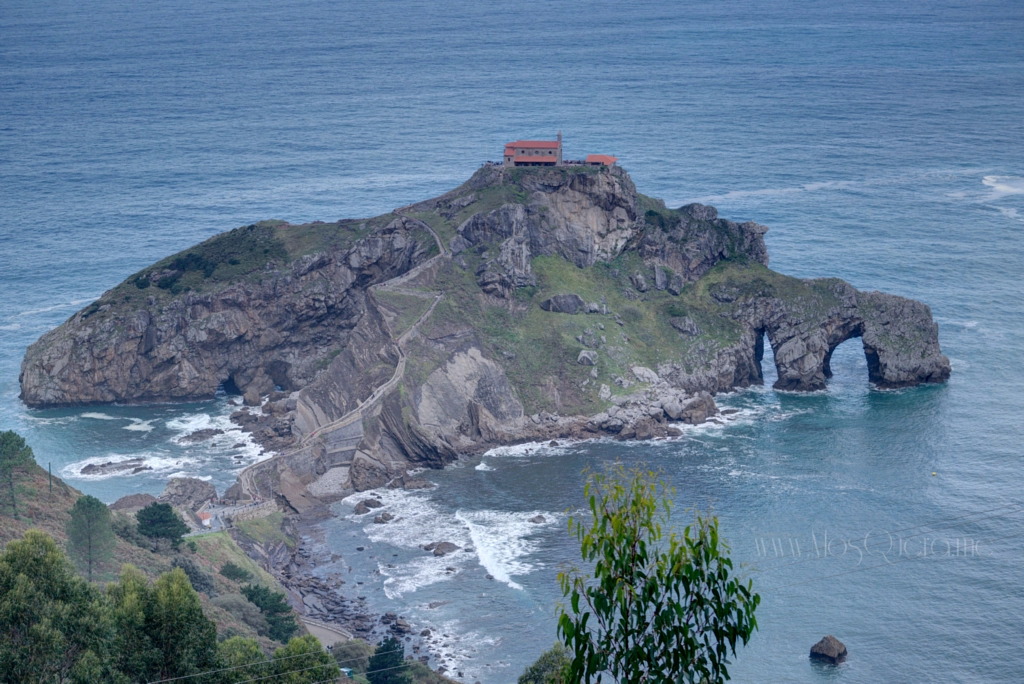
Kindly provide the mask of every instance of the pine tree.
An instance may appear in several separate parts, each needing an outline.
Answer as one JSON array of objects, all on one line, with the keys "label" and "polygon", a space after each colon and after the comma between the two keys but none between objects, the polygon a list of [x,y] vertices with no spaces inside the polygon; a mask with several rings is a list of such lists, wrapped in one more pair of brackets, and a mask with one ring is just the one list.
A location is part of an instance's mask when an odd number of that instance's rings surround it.
[{"label": "pine tree", "polygon": [[412,680],[405,664],[403,643],[398,639],[392,636],[384,639],[377,647],[374,654],[370,659],[366,676],[371,684],[409,684]]},{"label": "pine tree", "polygon": [[8,499],[12,517],[17,518],[17,506],[15,480],[15,473],[34,464],[34,456],[32,450],[21,436],[13,431],[0,432],[0,477],[7,486],[9,497]]},{"label": "pine tree", "polygon": [[137,512],[138,529],[141,534],[148,537],[169,539],[175,548],[180,544],[181,538],[189,529],[169,504],[155,502]]},{"label": "pine tree", "polygon": [[203,614],[199,596],[192,587],[186,575],[180,568],[176,568],[161,575],[154,584],[152,592],[151,610],[147,616],[147,630],[155,646],[161,653],[158,673],[160,680],[194,674],[215,668],[217,652],[216,625]]},{"label": "pine tree", "polygon": [[116,541],[111,524],[111,515],[108,507],[95,497],[84,495],[76,501],[70,512],[71,518],[67,525],[68,545],[69,553],[81,569],[85,569],[89,582],[93,580],[93,571],[101,563],[111,558]]}]

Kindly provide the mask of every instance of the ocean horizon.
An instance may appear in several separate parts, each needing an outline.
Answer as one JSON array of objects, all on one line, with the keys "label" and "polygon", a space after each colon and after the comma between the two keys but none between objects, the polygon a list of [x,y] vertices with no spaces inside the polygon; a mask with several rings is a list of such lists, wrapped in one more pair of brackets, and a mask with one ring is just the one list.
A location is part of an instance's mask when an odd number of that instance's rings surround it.
[{"label": "ocean horizon", "polygon": [[[20,363],[29,344],[141,268],[224,231],[270,218],[301,222],[375,216],[442,193],[465,181],[510,140],[564,136],[567,159],[595,152],[615,155],[641,191],[675,208],[694,201],[715,206],[724,219],[764,223],[771,269],[800,278],[839,277],[856,287],[919,299],[930,306],[953,371],[948,384],[884,391],[870,387],[859,340],[839,346],[827,390],[805,394],[774,391],[770,352],[765,360],[766,385],[715,397],[736,413],[663,442],[603,441],[501,448],[419,476],[437,483],[433,490],[380,492],[404,516],[400,524],[376,525],[352,515],[353,500],[336,503],[320,543],[343,558],[322,570],[349,573],[376,612],[397,611],[417,626],[447,635],[445,667],[484,684],[512,683],[555,639],[556,571],[580,556],[566,529],[567,515],[582,505],[583,470],[618,460],[655,467],[675,488],[679,524],[692,506],[716,512],[735,561],[762,596],[757,631],[729,669],[739,682],[1024,681],[1024,661],[1011,639],[1023,615],[1024,503],[1021,499],[1024,398],[1024,6],[1015,2],[679,3],[465,2],[318,3],[305,0],[235,3],[177,0],[144,7],[104,0],[77,2],[9,0],[0,11],[0,242],[0,430],[16,430],[29,441],[41,466],[108,504],[129,493],[159,493],[171,476],[203,477],[224,492],[244,466],[266,456],[231,423],[228,397],[191,403],[30,410],[19,400]],[[839,668],[810,663],[807,651],[826,633],[839,637],[851,652]],[[434,562],[417,549],[438,535],[476,551]],[[133,458],[150,468],[131,475],[90,475],[83,467]],[[205,427],[227,431],[212,442],[193,444],[182,438]]]}]

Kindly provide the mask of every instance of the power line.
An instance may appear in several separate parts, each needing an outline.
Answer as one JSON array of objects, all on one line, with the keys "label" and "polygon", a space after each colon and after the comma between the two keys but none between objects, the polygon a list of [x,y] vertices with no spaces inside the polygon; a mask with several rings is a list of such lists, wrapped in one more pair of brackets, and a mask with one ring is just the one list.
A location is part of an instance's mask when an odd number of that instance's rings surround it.
[{"label": "power line", "polygon": [[[224,672],[244,668],[257,667],[273,663],[277,663],[296,658],[314,656],[314,653],[305,653],[279,658],[272,658],[262,661],[220,669],[201,672],[194,674],[164,679],[150,681],[146,684],[162,684],[168,682],[178,681],[206,675]],[[339,661],[334,661],[338,664],[356,661],[363,657],[355,657]],[[394,650],[381,653],[386,654],[399,652],[399,648]],[[404,653],[404,648],[400,650]]]}]

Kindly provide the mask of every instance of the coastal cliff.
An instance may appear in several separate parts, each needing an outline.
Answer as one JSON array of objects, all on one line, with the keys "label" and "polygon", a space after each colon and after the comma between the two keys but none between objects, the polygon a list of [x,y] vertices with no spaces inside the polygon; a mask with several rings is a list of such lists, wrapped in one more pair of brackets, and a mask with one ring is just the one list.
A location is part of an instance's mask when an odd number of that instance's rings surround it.
[{"label": "coastal cliff", "polygon": [[878,292],[861,292],[839,279],[798,280],[769,270],[763,225],[722,220],[713,207],[695,204],[673,209],[637,192],[627,173],[616,167],[508,168],[485,166],[463,185],[439,197],[373,219],[299,225],[268,221],[222,234],[134,275],[28,348],[21,370],[22,399],[32,407],[110,402],[181,401],[209,398],[222,388],[263,409],[236,415],[269,447],[287,452],[244,473],[238,494],[274,490],[298,510],[339,489],[366,489],[390,482],[409,485],[409,468],[442,466],[458,456],[502,443],[606,435],[642,438],[676,433],[673,422],[701,422],[716,411],[713,395],[763,382],[761,365],[766,337],[774,352],[779,390],[806,391],[825,389],[833,350],[848,338],[861,338],[871,383],[883,389],[946,381],[951,371],[926,304]]}]

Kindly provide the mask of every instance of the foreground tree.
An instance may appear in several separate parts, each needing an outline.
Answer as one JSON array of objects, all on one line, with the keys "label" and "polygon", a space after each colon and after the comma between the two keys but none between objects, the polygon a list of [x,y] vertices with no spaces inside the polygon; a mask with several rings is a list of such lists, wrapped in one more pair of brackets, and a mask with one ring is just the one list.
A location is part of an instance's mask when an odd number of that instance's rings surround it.
[{"label": "foreground tree", "polygon": [[340,669],[332,656],[325,651],[317,638],[311,635],[307,635],[293,638],[284,646],[274,652],[274,681],[283,684],[310,684],[333,681],[341,675]]},{"label": "foreground tree", "polygon": [[564,674],[571,663],[568,652],[561,643],[556,643],[552,648],[542,654],[533,664],[528,667],[518,679],[518,684],[565,684]]},{"label": "foreground tree", "polygon": [[147,632],[160,654],[160,660],[157,673],[160,679],[180,677],[214,669],[216,664],[216,625],[203,614],[199,597],[183,571],[178,567],[169,572],[162,574],[153,585],[151,603],[152,608],[147,616]]},{"label": "foreground tree", "polygon": [[101,563],[111,560],[116,541],[111,524],[111,515],[108,507],[95,497],[84,495],[76,501],[70,512],[71,517],[66,527],[69,554],[79,567],[86,572],[87,578],[91,583],[93,577],[93,572]]},{"label": "foreground tree", "polygon": [[756,627],[754,612],[761,598],[735,577],[725,544],[719,537],[717,518],[697,515],[680,537],[674,532],[665,537],[663,531],[669,524],[672,492],[650,472],[626,469],[620,465],[605,474],[590,474],[585,490],[590,514],[570,518],[570,531],[580,542],[583,561],[595,564],[592,576],[575,569],[558,574],[561,588],[570,605],[559,607],[558,632],[573,657],[566,673],[569,682],[601,682],[603,675],[623,684],[682,682],[720,683],[729,679],[727,655],[735,653],[737,644],[746,644]]},{"label": "foreground tree", "polygon": [[408,684],[412,681],[405,664],[404,653],[404,644],[397,638],[390,636],[382,641],[376,648],[374,655],[370,657],[366,676],[371,684]]},{"label": "foreground tree", "polygon": [[16,474],[34,464],[34,456],[32,450],[23,438],[14,431],[0,432],[0,477],[6,489],[6,503],[9,508],[11,517],[17,518]]},{"label": "foreground tree", "polygon": [[112,630],[99,592],[76,574],[62,551],[49,536],[38,530],[28,530],[22,539],[10,542],[0,557],[0,681],[12,684],[48,682],[73,682],[108,681],[107,653]]},{"label": "foreground tree", "polygon": [[179,546],[183,535],[188,532],[188,527],[174,511],[169,504],[155,502],[138,511],[136,515],[139,533],[147,537],[158,539],[168,539],[175,549]]}]

